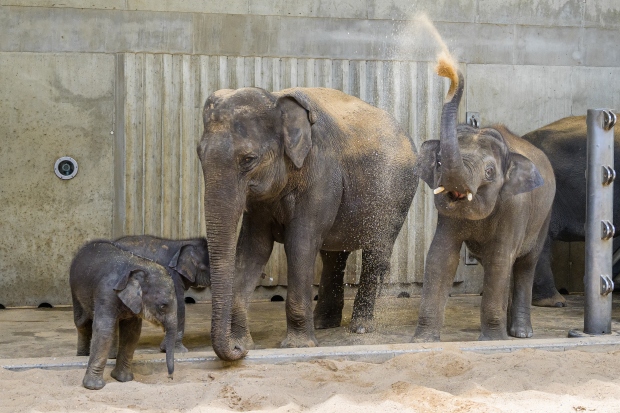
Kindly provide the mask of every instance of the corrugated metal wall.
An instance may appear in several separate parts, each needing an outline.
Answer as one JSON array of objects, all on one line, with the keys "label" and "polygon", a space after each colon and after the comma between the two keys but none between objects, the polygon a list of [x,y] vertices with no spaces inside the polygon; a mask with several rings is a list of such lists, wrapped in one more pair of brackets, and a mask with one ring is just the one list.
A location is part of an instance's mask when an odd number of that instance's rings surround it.
[{"label": "corrugated metal wall", "polygon": [[[437,137],[441,105],[445,91],[445,82],[434,73],[434,63],[420,62],[211,56],[132,53],[118,55],[124,90],[124,137],[124,181],[119,189],[120,209],[116,214],[122,220],[117,236],[146,233],[174,238],[201,236],[205,231],[202,207],[203,187],[202,171],[195,150],[202,131],[201,111],[206,98],[217,89],[254,86],[273,91],[291,87],[330,87],[358,97],[393,114],[412,137],[418,149],[424,140]],[[425,255],[433,235],[437,215],[427,188],[422,182],[394,249],[391,274],[387,283],[421,282]],[[262,285],[286,285],[286,261],[283,246],[277,243],[266,269]],[[361,265],[361,251],[350,256],[345,280],[348,284],[358,282]],[[317,259],[317,280],[320,273],[320,259]]]}]

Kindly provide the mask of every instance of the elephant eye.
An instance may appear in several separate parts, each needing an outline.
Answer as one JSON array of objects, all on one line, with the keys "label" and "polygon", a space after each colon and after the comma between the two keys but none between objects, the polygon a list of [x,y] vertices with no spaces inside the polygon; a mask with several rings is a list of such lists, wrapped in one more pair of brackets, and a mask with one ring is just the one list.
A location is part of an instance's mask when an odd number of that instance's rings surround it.
[{"label": "elephant eye", "polygon": [[158,310],[162,311],[166,309],[167,305],[165,304],[161,304],[159,305],[158,306]]},{"label": "elephant eye", "polygon": [[253,165],[255,161],[258,157],[255,155],[247,155],[242,158],[240,162],[240,166],[245,169],[250,169]]},{"label": "elephant eye", "polygon": [[493,180],[495,176],[495,169],[492,167],[487,167],[485,170],[485,178],[488,180]]}]

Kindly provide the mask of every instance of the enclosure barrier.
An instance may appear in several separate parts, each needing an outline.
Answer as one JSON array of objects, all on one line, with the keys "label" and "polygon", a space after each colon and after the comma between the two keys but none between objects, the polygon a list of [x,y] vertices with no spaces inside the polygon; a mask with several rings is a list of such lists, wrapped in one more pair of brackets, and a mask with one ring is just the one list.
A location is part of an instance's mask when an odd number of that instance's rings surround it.
[{"label": "enclosure barrier", "polygon": [[597,109],[588,109],[587,114],[587,152],[586,191],[587,198],[586,205],[586,244],[584,284],[585,288],[584,334],[611,334],[612,293],[614,286],[612,279],[612,241],[615,230],[613,223],[613,184],[616,174],[614,168],[614,125],[616,121],[616,116],[611,110]]}]

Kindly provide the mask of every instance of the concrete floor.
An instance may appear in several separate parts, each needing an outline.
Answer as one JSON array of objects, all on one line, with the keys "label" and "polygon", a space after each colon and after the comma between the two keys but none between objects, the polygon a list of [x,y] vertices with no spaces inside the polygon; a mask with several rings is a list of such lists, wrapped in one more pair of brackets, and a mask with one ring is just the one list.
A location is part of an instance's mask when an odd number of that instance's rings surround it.
[{"label": "concrete floor", "polygon": [[[0,310],[0,359],[7,359],[75,356],[76,334],[70,307],[49,309],[10,309]],[[346,300],[343,324],[340,328],[316,331],[317,338],[321,346],[340,346],[409,343],[415,329],[420,297],[406,298],[385,297],[378,299],[376,317],[376,332],[364,335],[350,334],[345,327],[349,322],[353,300]],[[583,296],[571,295],[567,297],[568,306],[564,308],[532,308],[532,322],[534,330],[534,338],[565,338],[570,329],[583,329]],[[442,341],[476,341],[479,334],[479,318],[480,296],[459,296],[449,298],[442,335]],[[277,348],[287,332],[284,310],[284,302],[259,301],[251,303],[250,327],[257,348]],[[210,330],[211,303],[187,304],[187,319],[185,343],[191,353],[211,351]],[[137,354],[157,353],[163,332],[157,327],[144,323]],[[612,331],[620,331],[620,297],[614,299]]]}]

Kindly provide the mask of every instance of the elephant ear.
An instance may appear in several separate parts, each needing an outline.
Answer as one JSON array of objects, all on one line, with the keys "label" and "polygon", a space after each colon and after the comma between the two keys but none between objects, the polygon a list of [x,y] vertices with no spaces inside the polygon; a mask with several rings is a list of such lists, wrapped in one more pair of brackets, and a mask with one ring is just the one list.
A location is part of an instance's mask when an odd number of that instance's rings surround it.
[{"label": "elephant ear", "polygon": [[120,275],[114,288],[119,299],[135,314],[139,314],[142,309],[142,290],[139,282],[138,277],[145,275],[142,270],[132,270]]},{"label": "elephant ear", "polygon": [[522,155],[510,152],[510,163],[501,193],[506,196],[511,196],[531,191],[543,185],[544,181],[537,168],[532,161]]},{"label": "elephant ear", "polygon": [[196,279],[196,274],[198,265],[198,261],[194,257],[193,252],[195,248],[190,245],[185,245],[178,250],[170,262],[169,267],[175,270],[191,283],[195,283]]},{"label": "elephant ear", "polygon": [[421,145],[420,150],[415,167],[415,172],[430,188],[435,189],[436,181],[435,173],[438,153],[440,148],[440,140],[427,140]]},{"label": "elephant ear", "polygon": [[292,97],[288,96],[278,98],[276,105],[281,110],[282,131],[284,150],[287,155],[298,169],[302,167],[304,161],[312,146],[311,133],[311,123],[309,117],[309,111],[300,103]]}]

